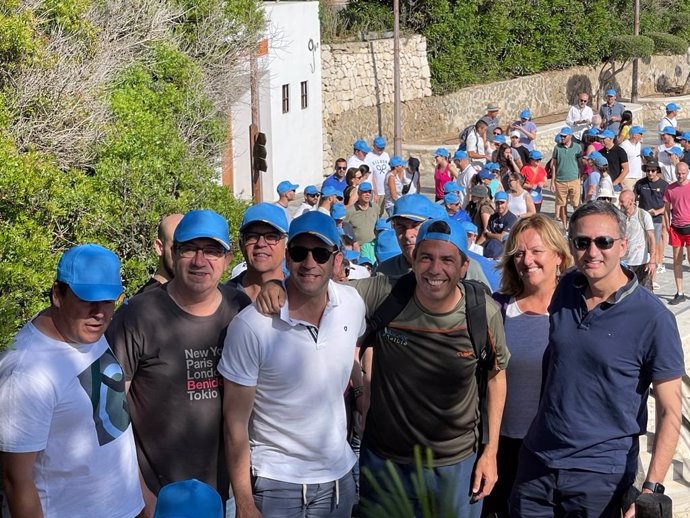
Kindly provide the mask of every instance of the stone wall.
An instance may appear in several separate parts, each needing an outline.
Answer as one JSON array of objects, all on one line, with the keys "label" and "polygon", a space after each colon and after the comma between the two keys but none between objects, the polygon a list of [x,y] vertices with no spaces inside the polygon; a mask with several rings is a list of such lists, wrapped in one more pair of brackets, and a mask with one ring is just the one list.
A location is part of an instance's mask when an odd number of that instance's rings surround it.
[{"label": "stone wall", "polygon": [[[568,107],[579,91],[590,91],[593,106],[598,106],[603,101],[603,92],[609,88],[616,88],[623,99],[629,98],[631,81],[631,63],[617,70],[612,74],[610,64],[597,67],[574,67],[483,85],[468,87],[444,96],[433,96],[404,101],[402,105],[402,136],[404,144],[419,143],[445,145],[450,147],[457,142],[456,138],[459,130],[472,123],[482,116],[487,103],[492,102],[499,105],[502,124],[514,120],[521,109],[529,107],[535,117],[567,112]],[[352,142],[358,138],[364,138],[369,141],[380,132],[392,142],[393,130],[393,103],[388,102],[380,105],[347,110],[324,117],[324,167],[328,170],[336,156],[350,156]],[[648,96],[667,87],[683,85],[690,70],[687,55],[675,56],[656,56],[648,60],[639,60],[639,88],[641,96]],[[660,106],[659,118],[663,117],[663,105]]]}]

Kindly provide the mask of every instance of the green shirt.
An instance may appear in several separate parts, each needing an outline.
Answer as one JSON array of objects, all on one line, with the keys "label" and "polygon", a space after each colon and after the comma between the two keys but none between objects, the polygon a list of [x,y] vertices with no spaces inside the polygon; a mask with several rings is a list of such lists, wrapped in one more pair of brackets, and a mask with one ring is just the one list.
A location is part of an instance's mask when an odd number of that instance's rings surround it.
[{"label": "green shirt", "polygon": [[[434,465],[439,466],[454,464],[470,456],[478,447],[479,398],[476,380],[476,359],[467,329],[464,296],[452,311],[444,314],[435,314],[428,311],[413,296],[401,313],[382,331],[378,333],[374,347],[370,406],[363,441],[378,455],[398,463],[413,463],[413,447],[420,443],[432,449]],[[496,368],[505,370],[510,356],[507,349],[500,310],[488,295],[486,307],[490,342],[496,353]],[[369,318],[390,292],[395,280],[380,275],[367,279],[351,282],[365,301]]]},{"label": "green shirt", "polygon": [[570,182],[579,178],[579,166],[578,159],[582,153],[582,148],[580,144],[573,142],[569,147],[559,144],[554,148],[553,157],[556,161],[556,181],[561,182]]},{"label": "green shirt", "polygon": [[356,202],[352,207],[348,208],[345,221],[350,223],[354,229],[355,235],[355,239],[358,243],[362,244],[373,241],[375,238],[374,228],[377,220],[379,211],[377,207],[370,206],[368,209],[362,210]]}]

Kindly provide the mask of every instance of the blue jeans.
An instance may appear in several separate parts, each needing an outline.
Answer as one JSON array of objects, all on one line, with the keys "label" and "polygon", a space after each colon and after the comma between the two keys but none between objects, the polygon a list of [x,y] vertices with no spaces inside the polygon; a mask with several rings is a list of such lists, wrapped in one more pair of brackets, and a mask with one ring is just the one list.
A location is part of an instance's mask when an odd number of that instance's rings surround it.
[{"label": "blue jeans", "polygon": [[[424,483],[427,490],[432,493],[435,504],[438,511],[434,516],[464,518],[479,518],[482,507],[482,501],[471,503],[471,487],[474,468],[476,461],[476,453],[453,465],[436,467],[432,469],[423,469]],[[360,453],[360,502],[362,518],[370,517],[382,504],[382,500],[397,496],[387,485],[391,479],[385,460],[374,453],[363,442]],[[394,469],[400,478],[403,489],[413,510],[414,515],[418,517],[422,515],[421,503],[413,481],[416,475],[416,466],[412,464],[404,464],[392,463]],[[381,487],[374,489],[368,477],[363,471],[368,469]]]},{"label": "blue jeans", "polygon": [[350,518],[353,506],[356,500],[355,482],[352,472],[348,473],[337,481],[318,484],[298,484],[278,481],[261,477],[256,477],[253,484],[254,488],[253,493],[255,503],[263,518]]},{"label": "blue jeans", "polygon": [[548,518],[568,516],[578,517],[617,518],[621,516],[622,496],[634,481],[636,472],[605,474],[576,469],[553,469],[544,465],[540,458],[523,446],[520,450],[517,475],[510,501],[510,518]]}]

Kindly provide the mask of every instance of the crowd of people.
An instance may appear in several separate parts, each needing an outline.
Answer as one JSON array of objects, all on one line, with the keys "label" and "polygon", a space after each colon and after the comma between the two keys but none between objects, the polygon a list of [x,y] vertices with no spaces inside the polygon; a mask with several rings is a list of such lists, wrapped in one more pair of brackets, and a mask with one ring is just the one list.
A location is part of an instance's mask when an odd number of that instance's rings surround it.
[{"label": "crowd of people", "polygon": [[[99,244],[77,245],[62,254],[46,308],[25,325],[0,358],[0,446],[5,509],[13,518],[99,516],[115,518],[193,516],[198,518],[361,517],[422,515],[472,517],[634,516],[631,488],[639,468],[645,472],[641,492],[660,493],[679,436],[683,353],[675,317],[652,292],[666,237],[673,248],[678,292],[670,304],[682,303],[682,249],[690,250],[690,137],[674,125],[677,107],[669,105],[650,154],[641,147],[646,130],[632,121],[612,90],[596,116],[582,93],[558,135],[548,165],[534,144],[538,129],[528,108],[504,128],[496,105],[487,105],[487,115],[461,133],[458,150],[437,149],[428,183],[417,158],[387,155],[385,137],[354,141],[350,158],[339,158],[321,185],[304,186],[301,205],[295,200],[300,186],[289,179],[277,184],[278,201],[252,204],[243,214],[237,246],[243,257],[224,281],[233,259],[228,220],[209,209],[165,216],[153,245],[159,261],[151,280],[116,308],[123,297],[119,257]],[[639,436],[646,432],[649,389],[654,388],[658,421],[650,466],[638,466]],[[556,217],[541,212],[545,188],[556,193]],[[391,504],[403,492],[407,503]],[[435,201],[421,192],[432,188]]]}]

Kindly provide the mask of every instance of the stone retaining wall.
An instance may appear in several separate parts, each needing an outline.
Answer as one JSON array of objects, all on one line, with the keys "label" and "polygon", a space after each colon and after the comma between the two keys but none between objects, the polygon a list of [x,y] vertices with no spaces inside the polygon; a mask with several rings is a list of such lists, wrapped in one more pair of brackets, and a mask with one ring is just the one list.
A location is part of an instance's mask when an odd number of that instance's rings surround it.
[{"label": "stone retaining wall", "polygon": [[[568,106],[580,91],[590,91],[593,106],[599,106],[606,88],[616,88],[623,99],[630,97],[631,65],[627,65],[612,75],[610,65],[595,67],[576,67],[548,72],[485,85],[469,87],[444,96],[433,96],[404,101],[402,105],[403,142],[408,144],[424,141],[438,137],[439,143],[451,146],[451,142],[441,142],[442,137],[452,135],[482,116],[487,102],[494,102],[500,107],[502,124],[513,120],[521,109],[529,107],[535,117],[567,111]],[[348,156],[352,153],[351,144],[359,137],[369,141],[380,132],[392,143],[393,129],[393,103],[387,102],[376,106],[361,107],[324,116],[324,171],[329,171],[336,156]],[[690,70],[687,55],[675,56],[656,56],[648,60],[639,60],[639,88],[641,96],[653,95],[660,88],[683,85]],[[645,113],[652,120],[663,116],[663,104],[659,104],[659,114]],[[324,113],[329,108],[324,100]]]}]

